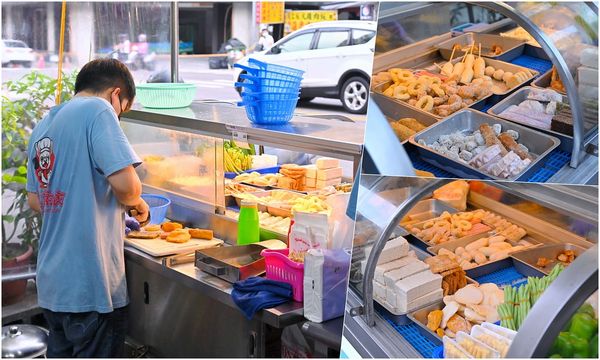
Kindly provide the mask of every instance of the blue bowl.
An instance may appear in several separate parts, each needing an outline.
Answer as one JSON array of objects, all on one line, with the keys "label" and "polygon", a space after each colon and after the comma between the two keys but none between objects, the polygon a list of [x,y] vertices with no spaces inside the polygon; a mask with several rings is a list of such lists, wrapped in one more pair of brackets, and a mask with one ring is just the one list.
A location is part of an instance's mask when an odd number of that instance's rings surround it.
[{"label": "blue bowl", "polygon": [[160,224],[164,221],[169,207],[171,203],[170,199],[164,196],[153,194],[144,194],[140,197],[148,204],[150,213],[150,224]]}]

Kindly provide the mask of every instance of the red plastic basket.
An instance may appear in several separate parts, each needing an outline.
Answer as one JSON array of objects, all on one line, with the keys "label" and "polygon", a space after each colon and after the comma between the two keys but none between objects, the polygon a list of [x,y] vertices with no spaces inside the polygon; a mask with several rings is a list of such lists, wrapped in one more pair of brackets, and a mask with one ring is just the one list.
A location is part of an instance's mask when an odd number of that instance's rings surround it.
[{"label": "red plastic basket", "polygon": [[266,249],[261,251],[261,255],[265,258],[266,277],[271,280],[292,284],[293,294],[293,299],[299,302],[303,302],[303,290],[304,264],[292,261],[288,257],[289,249],[273,250]]}]

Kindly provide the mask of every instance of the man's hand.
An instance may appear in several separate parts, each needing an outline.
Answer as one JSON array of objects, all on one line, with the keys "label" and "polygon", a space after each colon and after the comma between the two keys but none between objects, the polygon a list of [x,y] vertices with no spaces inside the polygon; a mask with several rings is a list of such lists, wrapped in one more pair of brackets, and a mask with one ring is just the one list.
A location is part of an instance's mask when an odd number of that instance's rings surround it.
[{"label": "man's hand", "polygon": [[146,202],[142,199],[140,197],[140,202],[136,205],[132,207],[129,207],[128,210],[139,223],[143,223],[148,219],[149,213],[149,207]]}]

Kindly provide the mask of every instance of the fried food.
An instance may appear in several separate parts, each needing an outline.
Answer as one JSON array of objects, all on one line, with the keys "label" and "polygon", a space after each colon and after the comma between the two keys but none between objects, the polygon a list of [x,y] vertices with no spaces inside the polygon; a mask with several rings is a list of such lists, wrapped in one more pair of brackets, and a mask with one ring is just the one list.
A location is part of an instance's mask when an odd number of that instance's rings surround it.
[{"label": "fried food", "polygon": [[442,320],[443,314],[442,310],[434,310],[427,315],[428,322],[427,323],[427,327],[432,331],[436,331],[440,326]]},{"label": "fried food", "polygon": [[411,137],[412,135],[416,134],[416,131],[409,128],[398,121],[395,121],[390,123],[391,126],[394,131],[401,141],[404,141]]},{"label": "fried food", "polygon": [[161,226],[157,224],[150,224],[143,227],[144,230],[150,232],[158,232],[161,230]]},{"label": "fried food", "polygon": [[173,222],[166,222],[161,225],[161,229],[166,232],[171,232],[178,229],[182,229],[183,227],[183,225],[179,223]]},{"label": "fried food", "polygon": [[422,131],[423,130],[427,128],[416,119],[414,118],[402,118],[396,121],[398,122],[398,123],[403,125],[416,132]]},{"label": "fried food", "polygon": [[495,134],[494,130],[492,128],[489,124],[485,123],[480,125],[479,129],[485,141],[486,146],[500,145],[501,152],[503,155],[507,153],[507,151],[502,144],[502,143]]},{"label": "fried food", "polygon": [[141,231],[131,231],[127,236],[128,238],[137,239],[155,239],[159,237],[159,232]]},{"label": "fried food", "polygon": [[191,235],[186,231],[173,231],[166,237],[166,241],[168,242],[177,243],[185,243],[191,239]]},{"label": "fried food", "polygon": [[416,107],[427,112],[431,112],[433,108],[434,102],[433,97],[428,95],[427,95],[423,97],[416,103]]},{"label": "fried food", "polygon": [[198,239],[211,240],[213,237],[213,231],[211,230],[206,229],[190,228],[188,231],[192,238]]},{"label": "fried food", "polygon": [[516,142],[512,136],[507,133],[501,133],[498,137],[502,144],[505,148],[516,153],[523,160],[527,159],[531,159],[529,152],[525,150]]}]

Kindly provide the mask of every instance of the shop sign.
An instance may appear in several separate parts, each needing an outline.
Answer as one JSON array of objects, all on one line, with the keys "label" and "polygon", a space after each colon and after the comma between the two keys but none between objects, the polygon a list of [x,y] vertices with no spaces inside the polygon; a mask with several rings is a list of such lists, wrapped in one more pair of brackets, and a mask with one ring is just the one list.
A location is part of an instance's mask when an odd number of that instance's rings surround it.
[{"label": "shop sign", "polygon": [[318,22],[327,21],[333,21],[337,20],[337,10],[316,10],[312,11],[285,11],[285,33],[289,33],[299,29],[309,24]]},{"label": "shop sign", "polygon": [[263,2],[256,2],[256,22],[259,24],[277,24],[284,23],[285,6],[283,2],[277,2],[265,1]]}]

